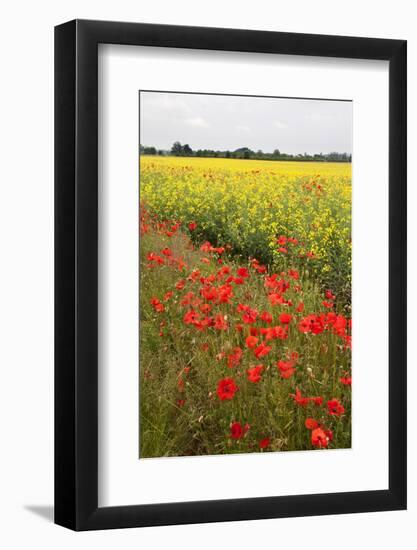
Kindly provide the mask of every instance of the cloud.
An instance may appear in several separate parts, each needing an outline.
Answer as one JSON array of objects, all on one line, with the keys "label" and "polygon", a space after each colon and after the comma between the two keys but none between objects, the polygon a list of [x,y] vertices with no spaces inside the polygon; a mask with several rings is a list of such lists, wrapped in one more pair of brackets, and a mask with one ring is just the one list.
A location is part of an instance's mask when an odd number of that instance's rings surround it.
[{"label": "cloud", "polygon": [[280,129],[284,129],[288,128],[288,125],[278,120],[275,120],[273,124],[276,128]]},{"label": "cloud", "polygon": [[250,132],[250,130],[249,126],[245,125],[237,125],[236,128],[239,132]]},{"label": "cloud", "polygon": [[199,128],[205,128],[209,126],[208,122],[203,118],[201,117],[192,117],[184,120],[185,124],[192,127]]}]

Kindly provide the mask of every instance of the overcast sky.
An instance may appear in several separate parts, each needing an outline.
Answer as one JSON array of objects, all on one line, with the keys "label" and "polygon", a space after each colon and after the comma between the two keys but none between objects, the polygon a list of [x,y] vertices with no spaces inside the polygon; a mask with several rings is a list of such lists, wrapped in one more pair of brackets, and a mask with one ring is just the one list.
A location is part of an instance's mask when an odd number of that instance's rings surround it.
[{"label": "overcast sky", "polygon": [[261,149],[265,152],[271,152],[275,149],[291,154],[304,153],[352,152],[352,102],[337,101],[246,97],[179,93],[140,92],[141,129],[141,144],[162,149],[170,149],[174,141],[179,141],[183,144],[187,143],[194,149],[234,150],[240,147],[248,147],[253,150]]}]

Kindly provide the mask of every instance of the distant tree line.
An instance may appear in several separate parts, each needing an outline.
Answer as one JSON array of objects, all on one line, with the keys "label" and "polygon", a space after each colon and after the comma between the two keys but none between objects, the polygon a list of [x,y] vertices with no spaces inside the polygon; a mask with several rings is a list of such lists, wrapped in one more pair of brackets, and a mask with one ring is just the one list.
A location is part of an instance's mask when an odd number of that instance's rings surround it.
[{"label": "distant tree line", "polygon": [[254,151],[247,147],[242,147],[233,151],[225,150],[225,151],[206,149],[200,149],[193,151],[189,144],[182,145],[179,141],[176,141],[170,150],[164,150],[142,145],[140,147],[140,153],[146,155],[155,155],[193,157],[228,158],[237,159],[299,161],[348,162],[352,162],[352,155],[347,153],[332,152],[325,154],[321,153],[313,154],[297,154],[295,155],[281,152],[277,148],[271,153],[265,153],[261,150]]}]

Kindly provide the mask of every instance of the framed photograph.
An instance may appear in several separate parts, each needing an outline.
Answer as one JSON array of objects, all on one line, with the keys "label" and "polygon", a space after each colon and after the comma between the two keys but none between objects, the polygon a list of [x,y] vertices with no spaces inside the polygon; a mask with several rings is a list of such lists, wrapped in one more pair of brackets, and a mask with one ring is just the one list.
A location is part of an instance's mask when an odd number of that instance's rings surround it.
[{"label": "framed photograph", "polygon": [[86,530],[406,509],[406,41],[395,40],[75,20],[55,28],[55,256],[56,260],[55,391],[55,523],[76,530]]}]

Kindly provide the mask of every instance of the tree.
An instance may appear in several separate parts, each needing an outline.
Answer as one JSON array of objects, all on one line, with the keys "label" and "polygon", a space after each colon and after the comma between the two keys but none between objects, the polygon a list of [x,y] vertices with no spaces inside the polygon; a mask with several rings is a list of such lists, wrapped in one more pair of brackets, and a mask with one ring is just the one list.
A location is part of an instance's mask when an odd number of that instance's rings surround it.
[{"label": "tree", "polygon": [[175,141],[171,149],[171,153],[175,156],[182,156],[183,152],[183,148],[180,142],[179,141]]},{"label": "tree", "polygon": [[193,152],[189,144],[185,144],[182,148],[182,154],[185,156],[192,156]]}]

